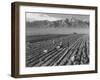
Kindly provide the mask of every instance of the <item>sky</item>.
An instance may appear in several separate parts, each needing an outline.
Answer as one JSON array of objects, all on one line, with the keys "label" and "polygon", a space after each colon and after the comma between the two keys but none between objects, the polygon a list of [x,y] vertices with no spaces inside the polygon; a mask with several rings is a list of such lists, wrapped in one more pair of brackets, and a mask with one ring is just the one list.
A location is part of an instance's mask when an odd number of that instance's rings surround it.
[{"label": "sky", "polygon": [[69,19],[74,18],[86,21],[89,21],[89,15],[80,15],[76,14],[78,15],[74,14],[60,14],[46,13],[36,13],[32,12],[34,13],[30,12],[27,12],[26,15],[26,21],[31,22],[35,21],[42,20],[54,21],[68,18]]}]

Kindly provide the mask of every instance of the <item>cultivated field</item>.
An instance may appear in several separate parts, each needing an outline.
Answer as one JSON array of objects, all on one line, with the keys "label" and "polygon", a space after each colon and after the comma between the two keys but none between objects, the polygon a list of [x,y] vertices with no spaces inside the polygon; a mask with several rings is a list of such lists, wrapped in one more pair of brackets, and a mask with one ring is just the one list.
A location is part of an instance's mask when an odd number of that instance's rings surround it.
[{"label": "cultivated field", "polygon": [[89,36],[85,34],[81,34],[73,33],[75,34],[59,35],[47,35],[31,36],[27,36],[26,39],[26,67],[31,67],[48,66],[55,66],[72,65],[78,65],[89,64]]}]

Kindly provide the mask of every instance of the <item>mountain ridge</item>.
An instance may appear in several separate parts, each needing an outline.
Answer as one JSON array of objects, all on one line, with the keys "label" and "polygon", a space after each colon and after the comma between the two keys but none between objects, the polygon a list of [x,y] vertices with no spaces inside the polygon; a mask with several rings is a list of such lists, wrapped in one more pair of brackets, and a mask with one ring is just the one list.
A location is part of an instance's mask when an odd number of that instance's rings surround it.
[{"label": "mountain ridge", "polygon": [[34,21],[30,22],[26,21],[26,27],[40,28],[49,28],[47,27],[51,28],[49,27],[53,28],[51,27],[56,28],[62,28],[60,27],[68,28],[72,28],[70,27],[74,28],[72,27],[77,28],[89,28],[89,22],[88,21],[80,20],[75,18],[71,18],[71,19],[66,18],[66,19],[57,20],[55,21],[41,20],[40,21],[38,20],[39,21]]}]

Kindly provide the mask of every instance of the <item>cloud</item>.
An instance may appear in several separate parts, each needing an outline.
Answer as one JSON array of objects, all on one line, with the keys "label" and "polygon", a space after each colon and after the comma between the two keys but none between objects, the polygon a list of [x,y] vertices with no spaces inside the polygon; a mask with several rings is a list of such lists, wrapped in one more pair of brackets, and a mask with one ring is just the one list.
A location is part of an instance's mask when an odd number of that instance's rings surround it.
[{"label": "cloud", "polygon": [[44,20],[53,21],[60,20],[62,18],[57,18],[49,16],[46,14],[33,13],[26,13],[26,21],[32,22],[33,21],[40,20]]}]

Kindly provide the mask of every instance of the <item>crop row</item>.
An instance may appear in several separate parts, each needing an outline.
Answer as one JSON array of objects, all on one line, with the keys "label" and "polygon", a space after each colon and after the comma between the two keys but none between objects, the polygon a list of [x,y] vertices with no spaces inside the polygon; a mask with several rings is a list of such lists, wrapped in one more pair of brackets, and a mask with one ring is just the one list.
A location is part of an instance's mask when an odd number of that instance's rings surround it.
[{"label": "crop row", "polygon": [[[38,66],[36,67],[41,66],[59,66],[66,65],[85,64],[89,63],[89,40],[87,35],[78,34],[75,34],[71,35],[58,38],[56,38],[49,40],[33,43],[29,43],[29,42],[27,43],[26,52],[26,66],[29,67]],[[62,42],[62,47],[58,49],[55,48],[60,44],[58,43]],[[43,52],[43,50],[48,50],[48,52],[46,53]]]}]

